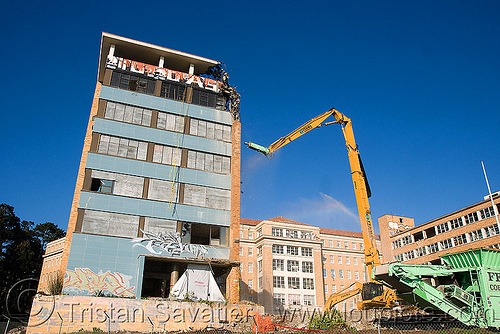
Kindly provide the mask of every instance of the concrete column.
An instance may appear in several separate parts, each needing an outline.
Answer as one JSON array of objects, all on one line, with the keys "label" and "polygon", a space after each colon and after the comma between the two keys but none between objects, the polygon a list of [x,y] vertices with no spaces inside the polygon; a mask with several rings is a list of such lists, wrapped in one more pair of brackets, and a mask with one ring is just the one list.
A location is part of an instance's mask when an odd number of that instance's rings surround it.
[{"label": "concrete column", "polygon": [[164,58],[162,55],[159,60],[159,68],[163,68],[164,66]]},{"label": "concrete column", "polygon": [[172,269],[172,271],[170,277],[170,291],[172,291],[173,287],[177,282],[179,278],[179,265],[178,263],[174,263]]},{"label": "concrete column", "polygon": [[114,55],[115,47],[116,46],[112,44],[110,47],[108,55],[108,58],[112,58]]},{"label": "concrete column", "polygon": [[194,73],[195,68],[194,64],[190,64],[189,71],[189,75],[193,75]]}]

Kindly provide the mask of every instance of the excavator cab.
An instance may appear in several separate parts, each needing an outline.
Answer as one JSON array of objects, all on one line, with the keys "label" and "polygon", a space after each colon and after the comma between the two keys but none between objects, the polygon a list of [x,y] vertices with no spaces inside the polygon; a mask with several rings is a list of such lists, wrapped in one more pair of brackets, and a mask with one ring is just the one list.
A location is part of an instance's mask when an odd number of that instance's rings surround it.
[{"label": "excavator cab", "polygon": [[362,300],[371,300],[382,295],[383,293],[383,285],[375,282],[369,282],[363,284],[362,290],[361,292]]}]

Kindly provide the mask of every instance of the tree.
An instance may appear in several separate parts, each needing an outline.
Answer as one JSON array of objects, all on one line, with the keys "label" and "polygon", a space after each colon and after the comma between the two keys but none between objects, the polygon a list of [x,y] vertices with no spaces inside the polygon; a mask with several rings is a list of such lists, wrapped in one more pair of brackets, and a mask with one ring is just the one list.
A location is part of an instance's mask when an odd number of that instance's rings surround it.
[{"label": "tree", "polygon": [[[30,221],[22,221],[15,215],[13,206],[5,204],[0,204],[0,273],[2,273],[2,278],[0,281],[0,314],[6,314],[7,293],[12,286],[21,280],[27,278],[39,278],[43,262],[43,254],[47,243],[64,236],[65,232],[52,223],[48,222],[36,225]],[[20,306],[19,309],[28,310],[31,306],[29,301],[25,302],[29,304]]]}]

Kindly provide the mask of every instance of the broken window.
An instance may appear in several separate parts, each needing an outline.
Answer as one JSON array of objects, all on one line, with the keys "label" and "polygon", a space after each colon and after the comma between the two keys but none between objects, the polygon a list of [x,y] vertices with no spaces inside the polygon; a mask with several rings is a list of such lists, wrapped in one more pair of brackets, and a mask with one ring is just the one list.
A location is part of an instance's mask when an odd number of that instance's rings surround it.
[{"label": "broken window", "polygon": [[228,247],[228,228],[223,226],[212,225],[195,223],[183,223],[182,226],[182,242],[187,243],[205,245],[215,246],[219,246]]},{"label": "broken window", "polygon": [[128,90],[135,91],[151,95],[154,95],[155,90],[156,80],[146,78],[141,76],[129,74],[115,70],[114,72],[113,70],[110,86]]},{"label": "broken window", "polygon": [[96,178],[92,178],[91,189],[89,190],[102,193],[112,194],[113,192],[114,181],[112,180],[100,179]]}]

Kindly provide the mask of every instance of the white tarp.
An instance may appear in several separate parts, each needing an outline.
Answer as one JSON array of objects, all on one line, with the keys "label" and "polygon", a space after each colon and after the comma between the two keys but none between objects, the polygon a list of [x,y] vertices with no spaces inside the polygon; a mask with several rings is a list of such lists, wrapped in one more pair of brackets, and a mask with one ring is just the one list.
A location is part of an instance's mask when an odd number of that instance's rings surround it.
[{"label": "white tarp", "polygon": [[224,302],[224,298],[216,282],[209,265],[188,264],[187,269],[186,270],[173,287],[170,293],[170,297],[181,299],[188,298],[196,301],[199,300],[215,301]]}]

